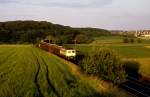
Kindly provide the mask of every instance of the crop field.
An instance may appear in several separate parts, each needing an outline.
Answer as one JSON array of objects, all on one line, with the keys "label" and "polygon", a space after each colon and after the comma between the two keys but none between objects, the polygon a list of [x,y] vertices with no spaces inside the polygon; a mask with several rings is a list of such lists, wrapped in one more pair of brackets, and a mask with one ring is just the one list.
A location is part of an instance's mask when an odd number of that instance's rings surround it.
[{"label": "crop field", "polygon": [[78,69],[72,68],[76,66],[75,65],[68,63],[54,55],[48,53],[33,46],[29,45],[1,45],[0,48],[0,97],[98,97],[100,96],[105,97],[112,96],[121,97],[119,96],[125,97],[128,95],[120,90],[119,90],[115,87],[93,77],[85,76],[78,71]]},{"label": "crop field", "polygon": [[95,37],[95,39],[93,40],[96,40],[92,42],[98,44],[104,43],[102,44],[113,43],[121,43],[122,42],[122,38],[124,37],[118,36],[103,36],[99,37]]},{"label": "crop field", "polygon": [[[76,48],[78,51],[87,52],[89,52],[93,49],[97,48],[101,48],[105,47],[106,48],[110,48],[112,49],[122,57],[125,58],[146,58],[150,57],[150,49],[148,45],[150,44],[144,45],[146,44],[138,44],[140,45],[134,44],[78,44],[77,43]],[[74,45],[65,45],[68,47],[75,47]]]},{"label": "crop field", "polygon": [[89,52],[93,49],[98,48],[100,48],[104,47],[113,49],[121,58],[130,59],[138,61],[141,65],[140,66],[139,73],[142,74],[149,76],[150,76],[150,40],[142,40],[142,43],[121,43],[122,39],[122,37],[118,36],[106,36],[102,37],[96,37],[94,42],[90,44],[84,44],[68,45],[64,45],[68,47],[73,47],[77,49],[77,50],[85,53]]},{"label": "crop field", "polygon": [[[126,37],[122,36],[102,36],[100,37],[95,37],[93,43],[96,44],[118,44],[122,43],[124,38]],[[142,45],[143,44],[149,44],[150,43],[150,39],[143,39],[141,38]],[[137,38],[133,38],[134,40],[134,44],[140,44],[138,43],[137,42]],[[128,38],[129,40],[131,39],[129,38]]]}]

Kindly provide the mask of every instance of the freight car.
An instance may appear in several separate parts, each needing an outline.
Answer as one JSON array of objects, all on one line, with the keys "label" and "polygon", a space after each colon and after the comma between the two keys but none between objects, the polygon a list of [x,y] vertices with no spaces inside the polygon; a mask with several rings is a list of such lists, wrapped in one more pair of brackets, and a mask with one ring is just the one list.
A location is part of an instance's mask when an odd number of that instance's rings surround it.
[{"label": "freight car", "polygon": [[141,76],[140,81],[142,81],[150,83],[150,76],[142,75]]},{"label": "freight car", "polygon": [[39,48],[40,48],[47,51],[62,57],[64,58],[71,59],[75,59],[76,55],[76,50],[71,48],[65,48],[61,46],[55,45],[57,44],[51,44],[46,42],[42,42],[39,44]]}]

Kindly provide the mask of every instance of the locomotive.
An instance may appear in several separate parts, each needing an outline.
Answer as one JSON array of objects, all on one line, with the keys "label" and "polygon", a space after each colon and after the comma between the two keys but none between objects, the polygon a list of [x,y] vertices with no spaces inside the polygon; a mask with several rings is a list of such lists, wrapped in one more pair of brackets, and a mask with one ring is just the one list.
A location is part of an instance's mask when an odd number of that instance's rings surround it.
[{"label": "locomotive", "polygon": [[45,41],[44,41],[39,44],[39,48],[40,48],[44,50],[52,53],[58,56],[68,59],[75,59],[76,57],[76,50],[72,48],[65,48],[61,46],[55,45],[57,44],[52,44]]}]

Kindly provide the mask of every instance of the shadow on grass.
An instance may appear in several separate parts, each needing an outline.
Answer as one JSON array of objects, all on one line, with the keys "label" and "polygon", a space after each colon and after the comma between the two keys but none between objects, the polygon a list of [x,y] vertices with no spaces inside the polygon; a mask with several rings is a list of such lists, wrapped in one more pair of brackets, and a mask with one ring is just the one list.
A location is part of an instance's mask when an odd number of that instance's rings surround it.
[{"label": "shadow on grass", "polygon": [[127,60],[129,61],[124,61],[126,73],[127,73],[129,77],[133,77],[137,79],[139,79],[141,76],[139,73],[140,64],[138,62],[131,60]]}]

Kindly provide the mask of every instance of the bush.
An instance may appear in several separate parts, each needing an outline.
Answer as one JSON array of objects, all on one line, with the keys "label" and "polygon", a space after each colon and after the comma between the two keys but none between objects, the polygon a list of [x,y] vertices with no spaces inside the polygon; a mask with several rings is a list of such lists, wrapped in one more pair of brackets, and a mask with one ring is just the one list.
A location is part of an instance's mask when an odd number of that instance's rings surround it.
[{"label": "bush", "polygon": [[142,41],[139,37],[137,40],[137,43],[142,43]]},{"label": "bush", "polygon": [[132,37],[130,40],[131,43],[134,43],[134,39]]},{"label": "bush", "polygon": [[134,77],[138,77],[139,75],[139,69],[140,65],[137,61],[131,60],[126,60],[124,61],[125,69],[126,73],[130,76]]},{"label": "bush", "polygon": [[126,77],[126,75],[124,65],[121,61],[117,54],[113,51],[111,49],[105,48],[99,48],[101,49],[97,49],[93,50],[93,52],[89,54],[82,60],[81,64],[80,64],[85,71],[90,74],[95,74],[99,76],[116,84],[119,84],[125,81]]},{"label": "bush", "polygon": [[124,38],[123,41],[123,43],[128,43],[129,41],[129,39],[128,38]]}]

